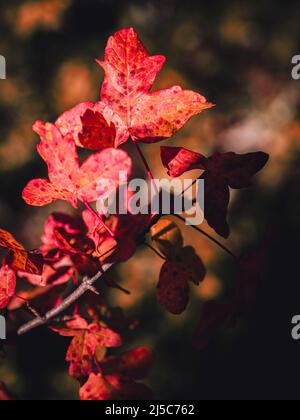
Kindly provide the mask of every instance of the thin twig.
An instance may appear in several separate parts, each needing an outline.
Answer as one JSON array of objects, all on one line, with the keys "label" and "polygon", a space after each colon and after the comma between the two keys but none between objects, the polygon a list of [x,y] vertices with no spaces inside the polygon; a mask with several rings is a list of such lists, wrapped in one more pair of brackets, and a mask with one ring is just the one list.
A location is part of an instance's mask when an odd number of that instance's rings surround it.
[{"label": "thin twig", "polygon": [[[191,229],[192,228],[203,235],[217,245],[232,257],[236,260],[238,260],[238,257],[230,250],[224,245],[216,239],[214,238],[206,232],[197,226],[193,225],[190,225]],[[176,217],[180,220],[184,222],[186,222],[186,221],[182,216],[178,215],[173,215]]]},{"label": "thin twig", "polygon": [[66,311],[70,307],[82,297],[87,291],[91,290],[93,284],[103,276],[114,264],[108,264],[103,266],[101,271],[97,273],[94,277],[90,278],[85,278],[79,287],[70,295],[57,307],[49,311],[46,315],[42,317],[38,317],[21,327],[18,331],[18,335],[23,335],[36,328],[48,324],[52,319],[56,318]]},{"label": "thin twig", "polygon": [[195,187],[193,186],[197,183],[198,179],[196,179],[196,181],[195,179],[191,185],[189,185],[185,190],[184,189],[180,195],[180,197],[183,197],[188,190],[193,187]]},{"label": "thin twig", "polygon": [[138,143],[136,139],[133,136],[132,140],[142,161],[145,167],[149,178],[156,194],[159,194],[159,191],[153,175],[149,165]]},{"label": "thin twig", "polygon": [[166,260],[166,258],[158,251],[148,243],[145,243],[145,246],[149,248],[151,250],[159,257],[164,260]]}]

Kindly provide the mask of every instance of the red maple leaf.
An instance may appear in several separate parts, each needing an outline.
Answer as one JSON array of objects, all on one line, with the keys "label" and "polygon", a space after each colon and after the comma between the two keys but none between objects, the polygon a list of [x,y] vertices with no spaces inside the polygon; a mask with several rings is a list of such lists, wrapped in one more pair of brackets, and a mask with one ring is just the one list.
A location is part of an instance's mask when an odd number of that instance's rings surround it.
[{"label": "red maple leaf", "polygon": [[98,349],[103,348],[117,347],[121,345],[121,338],[119,334],[111,330],[99,322],[88,325],[87,321],[77,315],[75,321],[71,321],[60,326],[56,326],[50,327],[63,336],[74,336],[67,353],[66,359],[70,364],[70,375],[78,379],[88,377],[90,373],[94,371],[97,366],[96,354]]},{"label": "red maple leaf", "polygon": [[[100,120],[99,114],[109,123],[114,125],[116,129],[115,148],[127,141],[130,136],[138,140],[150,143],[159,141],[173,136],[193,116],[213,106],[202,96],[196,92],[185,90],[178,86],[154,92],[150,92],[157,76],[165,62],[165,56],[150,56],[139,39],[136,32],[132,28],[121,30],[110,37],[106,48],[104,61],[98,61],[105,71],[105,77],[101,91],[101,101],[95,104],[88,102],[80,104],[64,114],[57,120],[56,125],[64,135],[71,133],[80,144],[85,133],[89,130],[92,139],[93,149],[96,145],[98,137],[99,150],[105,145],[96,133],[97,129],[88,130],[86,120]],[[88,119],[86,113],[89,109]]]},{"label": "red maple leaf", "polygon": [[16,283],[16,277],[15,273],[12,269],[7,266],[3,266],[0,270],[0,309],[4,308],[8,305],[15,293]]},{"label": "red maple leaf", "polygon": [[[78,200],[84,202],[93,202],[98,200],[102,194],[106,194],[113,193],[119,185],[120,172],[130,175],[131,169],[131,160],[125,151],[110,149],[91,155],[80,167],[74,139],[69,135],[63,136],[59,130],[52,124],[47,123],[37,122],[34,127],[35,131],[40,135],[41,141],[38,147],[38,151],[41,156],[48,165],[49,181],[45,179],[36,179],[31,181],[23,191],[23,198],[29,205],[42,206],[49,204],[59,199],[68,201],[76,208]],[[109,181],[105,186],[105,191],[101,191],[101,185],[100,181]]]},{"label": "red maple leaf", "polygon": [[265,166],[269,158],[268,154],[261,152],[251,153],[240,155],[233,153],[217,153],[212,156],[207,158],[200,154],[182,148],[162,147],[161,152],[162,161],[170,176],[177,177],[188,171],[196,169],[204,171],[201,177],[205,182],[205,217],[210,226],[219,234],[226,238],[230,235],[230,230],[227,221],[227,212],[230,199],[230,192],[229,187],[236,189],[247,188],[251,183],[251,178]]}]

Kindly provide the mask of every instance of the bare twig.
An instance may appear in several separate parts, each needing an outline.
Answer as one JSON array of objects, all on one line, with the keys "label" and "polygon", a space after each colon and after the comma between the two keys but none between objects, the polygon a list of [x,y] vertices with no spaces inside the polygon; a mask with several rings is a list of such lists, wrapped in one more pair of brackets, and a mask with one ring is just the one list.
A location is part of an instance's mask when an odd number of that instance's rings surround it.
[{"label": "bare twig", "polygon": [[18,331],[18,335],[23,335],[36,328],[47,324],[55,318],[59,316],[63,313],[88,291],[90,291],[94,283],[102,277],[114,264],[108,264],[103,266],[101,271],[97,273],[98,274],[91,278],[85,278],[78,288],[63,301],[62,304],[51,310],[43,317],[38,317],[24,325]]}]

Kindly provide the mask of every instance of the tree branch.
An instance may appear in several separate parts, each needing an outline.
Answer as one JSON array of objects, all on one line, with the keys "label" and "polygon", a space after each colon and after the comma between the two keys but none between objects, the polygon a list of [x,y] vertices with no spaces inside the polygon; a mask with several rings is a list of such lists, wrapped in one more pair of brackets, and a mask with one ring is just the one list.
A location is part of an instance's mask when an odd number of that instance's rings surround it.
[{"label": "tree branch", "polygon": [[18,330],[18,335],[23,335],[34,329],[47,324],[55,318],[59,316],[63,313],[88,291],[91,290],[96,281],[100,279],[114,264],[107,264],[103,266],[101,271],[97,273],[94,277],[90,278],[85,278],[82,282],[80,286],[71,294],[58,306],[50,311],[43,317],[38,317],[29,322],[23,326]]},{"label": "tree branch", "polygon": [[[58,306],[50,311],[43,317],[37,317],[31,321],[22,326],[18,331],[18,335],[23,335],[29,332],[34,329],[42,326],[48,324],[52,320],[59,316],[63,313],[88,291],[92,289],[95,282],[101,278],[106,272],[110,270],[114,264],[107,264],[102,267],[102,271],[98,272],[92,279],[85,278],[79,287],[70,295]],[[154,215],[146,229],[143,232],[137,239],[138,244],[142,239],[144,240],[146,235],[147,235],[153,225],[157,223],[161,216],[159,215]]]}]

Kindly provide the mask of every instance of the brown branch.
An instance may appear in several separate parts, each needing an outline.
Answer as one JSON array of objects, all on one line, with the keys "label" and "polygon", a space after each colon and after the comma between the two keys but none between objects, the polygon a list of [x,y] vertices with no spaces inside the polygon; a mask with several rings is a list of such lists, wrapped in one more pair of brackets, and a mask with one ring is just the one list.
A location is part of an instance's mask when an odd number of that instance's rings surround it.
[{"label": "brown branch", "polygon": [[50,321],[59,316],[63,313],[88,291],[90,291],[96,281],[100,279],[114,264],[107,264],[103,266],[101,271],[97,273],[94,277],[90,278],[85,278],[78,288],[63,301],[60,305],[55,308],[51,310],[43,317],[38,317],[29,322],[23,326],[18,330],[18,335],[23,335],[36,328],[40,327],[49,323]]}]

